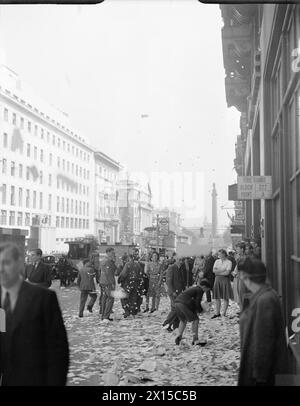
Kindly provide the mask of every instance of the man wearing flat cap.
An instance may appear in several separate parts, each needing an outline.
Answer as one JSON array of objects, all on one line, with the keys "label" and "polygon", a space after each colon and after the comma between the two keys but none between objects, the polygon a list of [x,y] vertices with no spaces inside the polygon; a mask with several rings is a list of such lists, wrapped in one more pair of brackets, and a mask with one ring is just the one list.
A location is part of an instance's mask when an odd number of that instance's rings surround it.
[{"label": "man wearing flat cap", "polygon": [[238,265],[240,273],[240,278],[252,294],[249,301],[248,306],[244,308],[240,316],[241,353],[238,386],[274,386],[280,375],[286,374],[287,348],[285,336],[285,329],[280,300],[278,294],[270,286],[266,284],[266,268],[263,262],[254,258],[248,258]]}]

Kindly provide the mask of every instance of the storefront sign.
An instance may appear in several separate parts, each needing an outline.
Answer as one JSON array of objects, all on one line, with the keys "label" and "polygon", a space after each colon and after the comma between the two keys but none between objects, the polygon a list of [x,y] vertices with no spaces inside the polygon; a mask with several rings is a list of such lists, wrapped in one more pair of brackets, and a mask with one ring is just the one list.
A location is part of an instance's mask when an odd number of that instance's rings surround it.
[{"label": "storefront sign", "polygon": [[237,181],[237,199],[240,200],[268,199],[272,198],[272,176],[238,176]]}]

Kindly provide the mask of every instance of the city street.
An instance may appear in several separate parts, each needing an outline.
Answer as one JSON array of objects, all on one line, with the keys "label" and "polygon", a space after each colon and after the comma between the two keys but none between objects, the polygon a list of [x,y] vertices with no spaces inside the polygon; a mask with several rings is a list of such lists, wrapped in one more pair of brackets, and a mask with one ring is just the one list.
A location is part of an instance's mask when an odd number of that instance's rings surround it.
[{"label": "city street", "polygon": [[236,305],[231,302],[227,318],[210,320],[210,315],[200,317],[199,337],[205,337],[209,343],[204,347],[195,347],[191,345],[191,333],[189,325],[179,348],[173,343],[177,332],[169,333],[162,328],[162,323],[169,310],[169,300],[163,296],[159,311],[153,314],[143,314],[133,319],[123,319],[119,300],[115,301],[113,318],[116,320],[107,325],[100,323],[98,313],[99,307],[97,301],[93,314],[85,312],[83,320],[78,318],[79,292],[75,286],[60,289],[56,280],[52,286],[57,293],[63,313],[69,339],[71,355],[71,360],[68,378],[68,385],[177,385],[185,386],[190,385],[206,385],[215,386],[236,385],[237,371],[239,360],[239,344],[238,321],[237,317],[231,318],[237,311]]}]

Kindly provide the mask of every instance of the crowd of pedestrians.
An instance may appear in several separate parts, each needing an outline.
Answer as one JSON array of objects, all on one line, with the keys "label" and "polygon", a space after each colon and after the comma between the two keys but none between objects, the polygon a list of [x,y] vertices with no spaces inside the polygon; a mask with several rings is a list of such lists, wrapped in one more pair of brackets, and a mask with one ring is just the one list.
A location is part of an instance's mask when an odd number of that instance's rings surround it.
[{"label": "crowd of pedestrians", "polygon": [[[238,318],[240,326],[241,354],[238,385],[248,386],[275,385],[277,377],[286,373],[287,350],[284,324],[279,297],[267,282],[267,270],[260,258],[260,250],[258,246],[250,246],[242,241],[232,250],[221,249],[217,252],[192,258],[182,258],[174,254],[170,257],[162,257],[156,252],[140,257],[138,251],[123,255],[121,263],[117,266],[115,251],[112,247],[106,249],[106,257],[95,266],[95,262],[89,258],[84,260],[78,274],[77,284],[80,291],[79,318],[83,317],[85,308],[91,313],[97,300],[97,283],[100,287],[99,314],[103,323],[111,323],[112,319],[114,300],[119,297],[124,313],[124,319],[135,317],[140,313],[152,313],[154,317],[159,308],[161,295],[169,296],[170,311],[163,324],[169,332],[176,330],[175,344],[180,346],[187,323],[192,323],[192,344],[203,346],[207,342],[198,336],[199,316],[205,311],[216,324],[219,317],[227,317],[227,312],[230,301],[236,301],[239,306]],[[0,245],[0,318],[4,310],[6,325],[0,329],[0,385],[65,385],[68,366],[69,354],[67,337],[61,313],[55,293],[47,288],[51,287],[50,269],[41,262],[42,251],[38,249],[31,251],[32,263],[25,266],[21,262],[22,256],[18,247],[11,243]],[[18,336],[21,340],[14,336],[16,331],[18,325]],[[27,343],[25,353],[23,349],[23,343]]]}]

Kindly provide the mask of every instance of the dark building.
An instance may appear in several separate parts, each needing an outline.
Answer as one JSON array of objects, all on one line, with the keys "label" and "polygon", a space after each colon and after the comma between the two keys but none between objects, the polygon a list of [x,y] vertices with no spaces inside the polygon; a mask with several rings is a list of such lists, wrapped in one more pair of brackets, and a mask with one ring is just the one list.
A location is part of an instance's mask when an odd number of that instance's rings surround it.
[{"label": "dark building", "polygon": [[272,198],[265,200],[245,200],[245,226],[244,237],[261,239],[262,258],[266,263],[272,285],[279,293],[282,298],[288,335],[295,334],[294,341],[290,340],[291,356],[293,366],[300,371],[300,342],[299,337],[300,323],[295,322],[300,315],[300,90],[300,6],[295,4],[286,5],[274,4],[237,4],[220,6],[224,23],[222,30],[223,57],[226,75],[225,88],[228,107],[234,106],[241,112],[240,131],[236,143],[236,158],[234,163],[237,174],[241,176],[272,176]]}]

